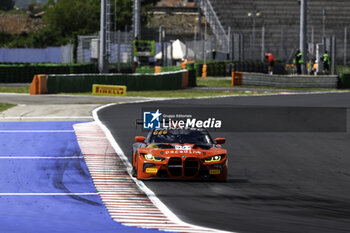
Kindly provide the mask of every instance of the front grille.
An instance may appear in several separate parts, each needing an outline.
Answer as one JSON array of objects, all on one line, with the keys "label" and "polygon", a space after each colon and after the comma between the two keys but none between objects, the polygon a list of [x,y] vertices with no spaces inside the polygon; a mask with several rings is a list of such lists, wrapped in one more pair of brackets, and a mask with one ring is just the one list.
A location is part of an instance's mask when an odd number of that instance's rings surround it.
[{"label": "front grille", "polygon": [[199,162],[197,158],[186,158],[185,162],[184,163],[184,172],[185,176],[191,177],[196,175],[198,171],[199,166]]},{"label": "front grille", "polygon": [[170,158],[168,164],[168,168],[170,173],[174,176],[182,176],[182,162],[181,158]]}]

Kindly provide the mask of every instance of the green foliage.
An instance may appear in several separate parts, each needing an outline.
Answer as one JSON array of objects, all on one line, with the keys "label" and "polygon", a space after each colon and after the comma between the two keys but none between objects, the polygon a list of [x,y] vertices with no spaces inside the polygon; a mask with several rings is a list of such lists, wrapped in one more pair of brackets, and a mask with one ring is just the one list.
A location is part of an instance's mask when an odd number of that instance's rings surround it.
[{"label": "green foliage", "polygon": [[[151,74],[155,73],[155,68],[150,66],[140,66],[142,67],[137,67],[135,73],[144,74]],[[161,68],[161,72],[173,72],[182,70],[182,68],[178,66],[165,66]]]},{"label": "green foliage", "polygon": [[348,64],[346,65],[338,65],[336,66],[336,70],[338,74],[343,73],[350,73],[350,65]]},{"label": "green foliage", "polygon": [[0,10],[7,11],[12,10],[14,7],[14,1],[12,0],[1,0],[0,3]]},{"label": "green foliage", "polygon": [[[111,0],[111,8],[112,20],[112,24],[113,30],[115,25],[116,25],[117,30],[123,30],[125,29],[125,25],[128,25],[129,29],[132,24],[132,11],[133,13],[132,6],[132,1],[128,0],[117,0],[116,4],[117,4],[115,9],[115,0]],[[117,16],[115,19],[115,15]]]},{"label": "green foliage", "polygon": [[[10,108],[15,106],[16,105],[4,103],[0,103],[0,112],[2,112]],[[1,91],[1,86],[0,89]]]},{"label": "green foliage", "polygon": [[[40,31],[36,33],[16,35],[10,35],[0,34],[0,46],[5,47],[16,47],[20,48],[27,47],[38,47],[57,46],[66,44],[71,41],[75,44],[77,35],[89,35],[98,33],[100,29],[100,1],[92,0],[59,0],[56,4],[53,0],[49,0],[47,4],[41,5],[37,8],[32,7],[30,10],[33,14],[40,12],[47,11],[43,18],[46,26]],[[115,4],[114,0],[111,0],[112,22],[112,30],[116,24],[118,30],[124,30],[126,25],[131,29],[132,19],[132,0],[116,0],[117,19],[114,18]],[[146,0],[142,2],[142,9],[141,22],[145,25],[150,17],[148,13],[150,7],[159,0]],[[1,5],[4,0],[1,0]]]},{"label": "green foliage", "polygon": [[100,8],[99,1],[91,0],[77,0],[73,1],[69,0],[59,0],[53,7],[49,8],[44,18],[47,25],[46,30],[51,31],[55,31],[63,37],[71,37],[75,34],[80,34],[82,35],[94,33],[99,30]]},{"label": "green foliage", "polygon": [[[116,0],[110,0],[111,4],[112,26],[114,30],[114,24],[116,24],[117,31],[118,30],[124,30],[125,25],[128,25],[129,29],[132,24],[133,4],[133,0]],[[150,14],[150,10],[152,6],[156,4],[156,3],[161,0],[145,0],[141,2],[142,6],[141,11],[141,24],[146,26],[151,16]],[[116,1],[116,7],[117,11],[116,13],[117,17],[115,20],[115,1]]]},{"label": "green foliage", "polygon": [[[56,3],[52,0],[48,0],[47,4],[41,5],[37,8],[32,7],[32,14],[44,11],[47,11],[43,19],[46,25],[42,30],[36,33],[23,33],[20,35],[12,35],[4,33],[0,33],[0,47],[21,48],[34,47],[38,48],[43,47],[64,45],[70,42],[76,43],[76,39],[77,35],[81,35],[94,34],[98,32],[100,28],[100,1],[92,0],[61,0]],[[132,0],[117,0],[117,29],[124,30],[126,24],[131,28],[132,20]],[[149,17],[148,13],[150,6],[159,0],[147,0],[142,2],[143,3],[141,20],[145,25]],[[113,1],[111,1],[112,9],[112,21],[113,21],[115,6]],[[1,4],[6,3],[1,0]],[[114,26],[112,22],[112,27],[114,30]]]},{"label": "green foliage", "polygon": [[165,73],[157,75],[153,74],[112,74],[107,75],[103,74],[87,74],[65,75],[66,74],[58,75],[48,75],[48,83],[47,85],[49,93],[82,93],[91,91],[92,84],[120,85],[124,85],[127,86],[127,91],[154,90],[174,90],[182,88],[182,72],[175,72],[171,73]]},{"label": "green foliage", "polygon": [[133,73],[133,63],[131,62],[129,63],[119,63],[121,64],[115,63],[111,63],[109,64],[110,72],[111,73]]},{"label": "green foliage", "polygon": [[350,73],[348,72],[343,72],[345,73],[340,73],[339,77],[339,81],[338,86],[340,89],[350,89]]}]

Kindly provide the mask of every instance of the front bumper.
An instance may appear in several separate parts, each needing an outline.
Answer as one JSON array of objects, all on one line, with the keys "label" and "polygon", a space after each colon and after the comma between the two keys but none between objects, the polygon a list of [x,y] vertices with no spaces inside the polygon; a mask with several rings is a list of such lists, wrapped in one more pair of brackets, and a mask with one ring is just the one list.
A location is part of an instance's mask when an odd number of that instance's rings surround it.
[{"label": "front bumper", "polygon": [[190,179],[196,179],[196,178],[208,180],[212,179],[217,180],[226,180],[227,174],[227,160],[225,156],[221,161],[212,163],[204,163],[201,159],[194,157],[173,157],[167,158],[163,161],[157,161],[159,162],[144,160],[140,155],[137,168],[137,178],[140,179],[165,178]]}]

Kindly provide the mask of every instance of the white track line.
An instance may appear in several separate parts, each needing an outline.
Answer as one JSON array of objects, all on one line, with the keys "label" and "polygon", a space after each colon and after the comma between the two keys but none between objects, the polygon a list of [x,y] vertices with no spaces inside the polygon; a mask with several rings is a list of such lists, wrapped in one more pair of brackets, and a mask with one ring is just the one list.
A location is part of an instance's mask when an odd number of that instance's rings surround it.
[{"label": "white track line", "polygon": [[43,119],[90,119],[90,120],[94,118],[91,116],[47,116],[29,117],[12,117],[0,116],[0,119],[17,120],[21,120],[26,119],[30,120],[30,119],[34,120]]},{"label": "white track line", "polygon": [[0,196],[84,196],[99,195],[98,193],[0,193]]},{"label": "white track line", "polygon": [[0,133],[72,133],[75,131],[73,130],[0,130]]},{"label": "white track line", "polygon": [[[111,216],[115,220],[125,225],[169,231],[187,233],[194,232],[198,233],[211,232],[228,232],[198,226],[186,223],[182,221],[163,204],[150,189],[144,185],[144,183],[130,176],[131,166],[127,158],[115,140],[110,132],[98,119],[97,112],[103,108],[115,104],[110,104],[94,110],[93,114],[96,122],[79,124],[74,125],[78,141],[96,188],[99,192],[100,196]],[[139,219],[140,214],[147,212],[151,211],[157,218],[149,219]],[[90,153],[92,149],[95,153]],[[97,149],[95,145],[99,145]],[[108,151],[108,155],[104,154]],[[103,139],[104,135],[107,138]],[[84,141],[88,139],[88,142]]]},{"label": "white track line", "polygon": [[50,157],[46,156],[46,157],[35,156],[29,157],[31,156],[22,156],[24,157],[16,156],[1,156],[0,154],[0,159],[81,159],[85,157],[81,156],[77,156],[63,157],[53,157],[55,156]]}]

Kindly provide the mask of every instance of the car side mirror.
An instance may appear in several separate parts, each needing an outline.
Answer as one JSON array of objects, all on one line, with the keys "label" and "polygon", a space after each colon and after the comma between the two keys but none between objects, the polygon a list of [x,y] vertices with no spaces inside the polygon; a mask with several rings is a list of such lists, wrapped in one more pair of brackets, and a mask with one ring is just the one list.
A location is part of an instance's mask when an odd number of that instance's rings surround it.
[{"label": "car side mirror", "polygon": [[136,136],[135,138],[135,142],[144,143],[146,138],[147,137],[141,136]]},{"label": "car side mirror", "polygon": [[215,140],[216,144],[224,144],[226,141],[226,139],[224,138],[216,138]]}]

